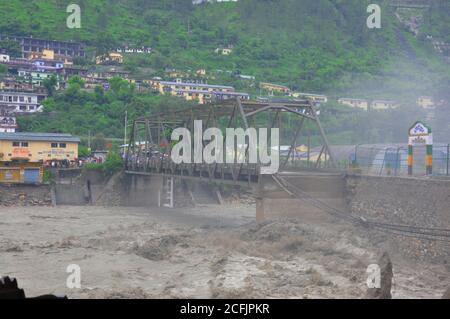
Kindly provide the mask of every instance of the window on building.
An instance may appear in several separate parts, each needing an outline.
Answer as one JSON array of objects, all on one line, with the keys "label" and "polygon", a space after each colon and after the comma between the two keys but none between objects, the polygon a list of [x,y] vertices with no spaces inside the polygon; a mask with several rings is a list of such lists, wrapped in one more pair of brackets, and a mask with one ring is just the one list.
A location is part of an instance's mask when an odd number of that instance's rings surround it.
[{"label": "window on building", "polygon": [[19,109],[21,110],[19,111],[26,111],[27,109],[28,108],[24,105],[20,105]]},{"label": "window on building", "polygon": [[51,143],[51,148],[57,148],[58,147],[58,143]]},{"label": "window on building", "polygon": [[20,96],[19,99],[20,102],[24,102],[24,97],[22,96]]},{"label": "window on building", "polygon": [[60,148],[66,148],[66,143],[61,143],[59,144]]},{"label": "window on building", "polygon": [[14,142],[12,143],[13,147],[28,147],[29,143],[28,145],[28,142]]}]

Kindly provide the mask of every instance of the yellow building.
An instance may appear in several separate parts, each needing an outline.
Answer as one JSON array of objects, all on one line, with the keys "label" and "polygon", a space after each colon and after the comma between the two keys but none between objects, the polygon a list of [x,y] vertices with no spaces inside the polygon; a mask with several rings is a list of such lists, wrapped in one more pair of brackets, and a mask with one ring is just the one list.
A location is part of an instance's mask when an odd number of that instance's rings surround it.
[{"label": "yellow building", "polygon": [[107,63],[116,64],[122,64],[123,62],[123,58],[122,54],[114,52],[112,52],[110,53],[105,55],[97,56],[96,59],[96,64],[109,64]]},{"label": "yellow building", "polygon": [[53,50],[45,49],[41,52],[30,52],[28,56],[29,60],[38,59],[55,60],[55,54]]},{"label": "yellow building", "polygon": [[30,183],[35,184],[42,183],[44,170],[42,164],[38,163],[31,163],[16,161],[12,162],[0,162],[0,183]]},{"label": "yellow building", "polygon": [[53,162],[65,163],[66,164],[75,163],[78,158],[78,146],[80,139],[69,134],[49,133],[0,133],[0,183],[42,183],[43,167]]},{"label": "yellow building", "polygon": [[327,96],[318,94],[305,93],[297,92],[293,92],[292,94],[291,92],[291,96],[295,98],[306,98],[314,102],[319,103],[327,103],[328,101],[328,100]]},{"label": "yellow building", "polygon": [[273,95],[274,92],[277,92],[285,94],[289,94],[291,90],[290,89],[289,87],[282,85],[264,82],[261,82],[260,84],[260,88],[267,91],[271,94]]},{"label": "yellow building", "polygon": [[179,89],[175,90],[177,96],[181,97],[188,101],[196,101],[200,104],[204,104],[208,101],[211,100],[211,92],[207,91],[199,90],[186,90]]},{"label": "yellow building", "polygon": [[51,133],[0,133],[0,161],[4,162],[17,161],[23,161],[33,163],[41,163],[45,164],[52,161],[66,161],[73,162],[77,160],[78,156],[78,146],[80,139],[69,134]]},{"label": "yellow building", "polygon": [[196,75],[199,76],[206,76],[206,69],[200,69],[196,71]]}]

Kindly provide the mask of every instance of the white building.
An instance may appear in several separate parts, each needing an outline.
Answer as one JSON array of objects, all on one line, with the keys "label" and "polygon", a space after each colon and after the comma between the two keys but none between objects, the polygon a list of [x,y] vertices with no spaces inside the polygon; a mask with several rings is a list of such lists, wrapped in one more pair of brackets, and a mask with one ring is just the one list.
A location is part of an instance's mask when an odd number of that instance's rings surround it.
[{"label": "white building", "polygon": [[0,54],[0,63],[10,62],[10,56],[5,54]]},{"label": "white building", "polygon": [[33,93],[16,92],[12,92],[0,91],[0,111],[12,113],[16,113],[23,114],[30,113],[41,112],[43,108],[40,103],[38,95]]},{"label": "white building", "polygon": [[373,100],[371,104],[371,109],[376,110],[385,110],[394,108],[398,107],[398,103],[396,101],[386,100]]},{"label": "white building", "polygon": [[0,133],[15,133],[16,130],[18,126],[17,125],[16,119],[15,116],[10,115],[7,113],[0,113]]},{"label": "white building", "polygon": [[345,98],[340,98],[338,101],[338,103],[345,105],[347,105],[351,107],[365,109],[363,110],[368,110],[369,104],[368,100],[363,99]]},{"label": "white building", "polygon": [[418,98],[417,103],[418,105],[424,109],[434,109],[435,107],[434,99],[432,97],[426,96],[422,96]]}]

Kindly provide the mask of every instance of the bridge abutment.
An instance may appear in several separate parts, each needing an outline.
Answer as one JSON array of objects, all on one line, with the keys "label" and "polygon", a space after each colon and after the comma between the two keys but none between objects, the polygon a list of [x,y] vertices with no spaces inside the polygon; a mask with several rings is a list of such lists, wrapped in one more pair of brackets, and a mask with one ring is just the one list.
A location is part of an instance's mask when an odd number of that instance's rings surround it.
[{"label": "bridge abutment", "polygon": [[129,180],[127,192],[128,193],[126,205],[131,206],[158,206],[159,200],[159,195],[162,191],[163,187],[163,176],[131,175],[128,175]]},{"label": "bridge abutment", "polygon": [[261,176],[259,185],[256,190],[256,220],[259,222],[269,219],[284,218],[304,218],[310,220],[328,220],[333,218],[318,207],[315,201],[319,201],[337,209],[344,211],[349,211],[346,198],[346,185],[344,174],[310,172],[303,173],[292,173],[286,174]]}]

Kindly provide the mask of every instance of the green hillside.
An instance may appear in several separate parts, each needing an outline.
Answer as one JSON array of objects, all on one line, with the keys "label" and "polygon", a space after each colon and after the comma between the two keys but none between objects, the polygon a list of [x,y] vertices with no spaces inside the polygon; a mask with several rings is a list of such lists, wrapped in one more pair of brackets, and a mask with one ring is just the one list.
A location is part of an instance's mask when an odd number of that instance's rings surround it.
[{"label": "green hillside", "polygon": [[[216,70],[226,71],[210,82],[233,85],[238,89],[258,94],[257,83],[242,82],[229,74],[239,73],[256,76],[256,82],[269,81],[287,85],[296,90],[328,94],[332,101],[341,96],[393,99],[412,104],[419,95],[432,95],[448,91],[450,83],[450,67],[433,49],[426,36],[449,41],[450,20],[448,0],[430,0],[431,8],[419,11],[423,18],[420,35],[415,37],[394,15],[395,8],[390,7],[387,0],[377,2],[382,6],[382,29],[367,29],[367,7],[373,0],[243,0],[231,3],[218,3],[193,6],[191,0],[80,0],[82,29],[67,29],[66,24],[66,6],[75,1],[39,0],[4,0],[0,14],[0,32],[5,34],[32,35],[36,37],[81,41],[87,44],[90,60],[95,55],[120,45],[149,46],[155,51],[151,56],[126,57],[125,67],[141,77],[164,76],[164,69],[195,70],[203,67],[210,73]],[[20,120],[21,128],[28,130],[50,130],[69,131],[86,136],[88,130],[114,137],[121,137],[123,114],[126,109],[132,114],[148,113],[159,104],[159,97],[137,95],[133,93],[128,97],[112,95],[104,99],[93,94],[85,95],[76,91],[72,100],[67,92],[47,101],[45,114]],[[367,115],[324,115],[328,129],[333,131],[333,142],[357,142],[390,140],[405,128],[394,127],[396,123],[389,114],[370,114],[374,129],[372,133],[362,124]],[[228,56],[215,54],[214,49],[233,45],[233,53]],[[413,120],[414,114],[405,116],[398,112],[393,115]],[[350,120],[354,124],[352,129],[347,124]],[[409,123],[405,120],[402,125],[406,128]],[[86,114],[93,114],[87,121]]]},{"label": "green hillside", "polygon": [[[26,1],[12,0],[2,4],[0,15],[0,29],[7,34],[31,34],[37,37],[80,40],[87,43],[92,49],[101,52],[118,45],[150,45],[156,52],[147,64],[158,71],[164,67],[222,69],[254,75],[261,79],[279,82],[304,90],[324,90],[337,87],[351,87],[354,74],[377,73],[386,59],[395,49],[394,23],[391,14],[383,16],[383,29],[370,31],[366,26],[368,0],[333,1],[329,0],[282,0],[276,1],[246,0],[235,3],[221,3],[193,6],[190,0],[158,0],[154,1],[136,0],[80,0],[82,29],[67,29],[66,24],[66,6],[74,1],[38,0]],[[216,55],[214,51],[217,47],[234,45],[234,53],[228,57]],[[385,11],[392,10],[385,6]]]}]

